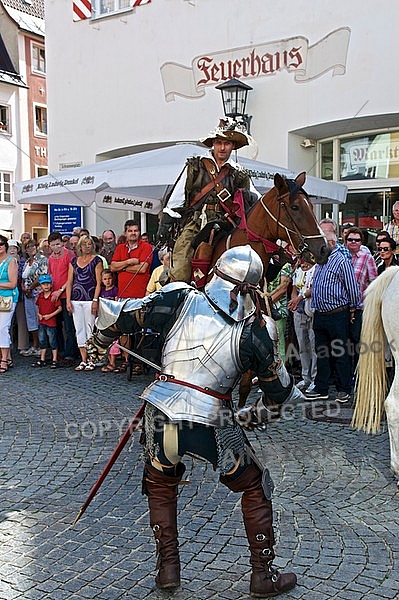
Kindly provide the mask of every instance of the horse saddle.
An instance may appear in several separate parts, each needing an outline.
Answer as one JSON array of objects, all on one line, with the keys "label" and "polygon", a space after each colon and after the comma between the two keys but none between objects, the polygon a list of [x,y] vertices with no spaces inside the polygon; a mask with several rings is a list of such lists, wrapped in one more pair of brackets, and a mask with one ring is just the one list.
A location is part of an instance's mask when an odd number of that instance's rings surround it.
[{"label": "horse saddle", "polygon": [[220,220],[211,221],[207,223],[195,237],[192,243],[192,248],[193,246],[195,252],[200,244],[204,242],[212,246],[222,237],[226,236],[230,233],[233,228],[231,224],[225,221],[220,219]]}]

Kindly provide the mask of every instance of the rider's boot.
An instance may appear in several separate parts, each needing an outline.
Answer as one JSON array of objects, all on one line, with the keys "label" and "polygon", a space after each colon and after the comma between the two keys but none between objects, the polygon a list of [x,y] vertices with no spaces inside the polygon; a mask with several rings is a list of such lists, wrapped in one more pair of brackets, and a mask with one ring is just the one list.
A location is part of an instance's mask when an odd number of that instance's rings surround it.
[{"label": "rider's boot", "polygon": [[180,463],[175,468],[174,476],[166,475],[149,464],[145,465],[144,470],[143,491],[147,494],[150,514],[150,522],[155,538],[157,550],[157,565],[158,573],[155,579],[157,587],[161,589],[177,588],[180,584],[180,564],[178,546],[177,517],[177,488],[185,469],[184,464]]},{"label": "rider's boot", "polygon": [[220,480],[232,490],[238,492],[242,491],[242,511],[250,552],[250,561],[252,568],[250,584],[250,592],[253,597],[262,598],[269,598],[286,592],[294,587],[297,581],[296,575],[292,573],[281,573],[273,567],[272,563],[275,557],[273,548],[275,540],[272,524],[272,503],[265,496],[262,486],[262,471],[252,462],[238,478],[231,480],[230,476],[222,476]]}]

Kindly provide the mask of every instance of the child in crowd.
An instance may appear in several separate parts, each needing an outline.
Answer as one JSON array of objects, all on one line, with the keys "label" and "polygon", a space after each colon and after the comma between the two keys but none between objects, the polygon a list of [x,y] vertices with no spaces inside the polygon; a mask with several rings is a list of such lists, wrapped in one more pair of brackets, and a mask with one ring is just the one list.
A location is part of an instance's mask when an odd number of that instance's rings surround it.
[{"label": "child in crowd", "polygon": [[[104,298],[114,300],[117,298],[118,289],[114,284],[114,280],[112,272],[108,269],[104,269],[102,273],[102,283],[100,295],[100,298]],[[108,357],[109,363],[101,368],[101,371],[105,373],[114,372],[119,372],[116,366],[116,359],[120,354],[120,350],[114,345],[118,340],[111,345],[109,350]]]},{"label": "child in crowd", "polygon": [[101,277],[102,282],[101,287],[100,297],[109,299],[114,300],[117,298],[118,288],[115,286],[113,274],[110,269],[104,269],[102,273],[102,279]]},{"label": "child in crowd", "polygon": [[61,303],[59,299],[55,300],[52,299],[52,278],[50,274],[43,274],[39,276],[38,282],[42,290],[36,298],[36,303],[38,311],[38,333],[40,352],[40,359],[31,366],[36,367],[42,367],[46,365],[45,361],[47,348],[50,347],[52,354],[52,361],[50,367],[53,369],[57,367],[58,354],[57,331],[56,315],[62,311]]}]

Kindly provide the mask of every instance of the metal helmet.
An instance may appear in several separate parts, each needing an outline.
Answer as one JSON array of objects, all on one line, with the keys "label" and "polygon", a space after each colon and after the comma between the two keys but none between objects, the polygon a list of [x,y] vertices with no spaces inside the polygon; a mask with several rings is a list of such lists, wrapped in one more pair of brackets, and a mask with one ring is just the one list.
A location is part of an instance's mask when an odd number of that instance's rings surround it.
[{"label": "metal helmet", "polygon": [[[252,298],[250,293],[245,292],[242,288],[242,284],[248,284],[254,288],[258,285],[263,273],[263,265],[259,256],[249,245],[233,247],[224,252],[217,261],[213,269],[214,274],[210,282],[206,284],[204,290],[206,295],[211,301],[215,305],[235,321],[240,321],[252,315],[256,311],[256,306]],[[236,288],[237,290],[236,298],[237,302],[232,304],[232,299],[230,293]]]}]

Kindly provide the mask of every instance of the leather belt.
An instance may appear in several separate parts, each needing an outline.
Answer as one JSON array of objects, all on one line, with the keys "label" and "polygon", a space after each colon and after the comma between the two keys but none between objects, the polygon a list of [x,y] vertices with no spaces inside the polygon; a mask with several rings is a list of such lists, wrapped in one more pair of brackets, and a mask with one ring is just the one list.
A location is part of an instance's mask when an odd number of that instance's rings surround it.
[{"label": "leather belt", "polygon": [[341,312],[345,310],[348,310],[349,306],[347,305],[330,310],[331,311],[320,311],[316,310],[315,312],[323,315],[328,315],[337,313]]},{"label": "leather belt", "polygon": [[180,385],[191,388],[221,400],[231,401],[232,399],[231,394],[226,395],[217,393],[216,391],[211,390],[208,388],[203,388],[194,384],[177,379],[170,375],[158,373],[154,376],[157,380],[162,381],[171,382],[175,384]]}]

